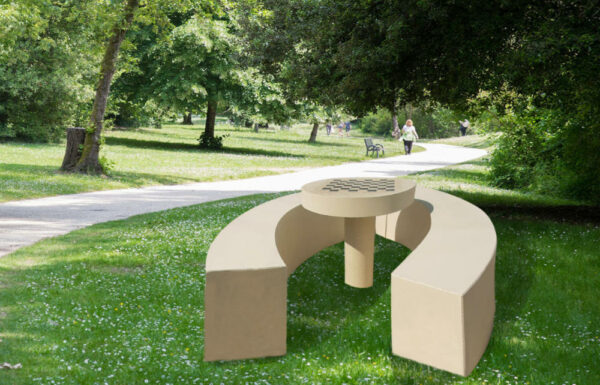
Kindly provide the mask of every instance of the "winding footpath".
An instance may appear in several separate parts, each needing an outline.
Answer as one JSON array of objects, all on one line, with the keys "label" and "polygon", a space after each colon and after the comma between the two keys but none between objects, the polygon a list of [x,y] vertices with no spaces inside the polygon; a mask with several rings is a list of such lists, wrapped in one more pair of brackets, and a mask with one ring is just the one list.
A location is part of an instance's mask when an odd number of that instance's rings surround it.
[{"label": "winding footpath", "polygon": [[135,215],[257,193],[262,193],[298,190],[305,184],[320,179],[342,177],[392,177],[430,170],[468,161],[485,155],[486,151],[482,150],[439,144],[418,143],[427,150],[407,156],[399,156],[334,166],[310,169],[292,173],[228,181],[195,183],[169,186],[159,186],[135,189],[111,190],[9,202],[0,204],[0,257],[20,248],[34,243],[44,238],[65,234],[74,230],[103,222],[127,218]]}]

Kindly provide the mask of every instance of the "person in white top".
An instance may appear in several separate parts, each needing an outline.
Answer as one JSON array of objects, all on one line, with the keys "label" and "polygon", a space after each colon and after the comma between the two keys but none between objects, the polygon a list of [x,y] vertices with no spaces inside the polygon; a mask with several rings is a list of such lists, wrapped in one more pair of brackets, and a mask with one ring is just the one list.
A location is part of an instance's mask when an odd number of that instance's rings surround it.
[{"label": "person in white top", "polygon": [[418,139],[418,135],[414,126],[412,120],[408,119],[402,129],[402,134],[401,138],[404,143],[405,154],[409,155],[411,154],[413,142]]}]

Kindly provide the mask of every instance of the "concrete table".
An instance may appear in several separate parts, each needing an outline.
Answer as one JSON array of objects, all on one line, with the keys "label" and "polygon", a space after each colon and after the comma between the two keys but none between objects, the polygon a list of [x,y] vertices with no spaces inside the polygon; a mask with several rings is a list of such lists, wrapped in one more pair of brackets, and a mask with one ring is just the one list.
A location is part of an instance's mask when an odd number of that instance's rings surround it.
[{"label": "concrete table", "polygon": [[344,218],[345,262],[345,283],[351,286],[359,288],[367,288],[373,285],[374,242],[375,234],[375,217],[399,211],[413,204],[416,185],[414,181],[394,178],[340,178],[322,180],[306,184],[302,187],[301,196],[302,205],[305,209],[319,214]]}]

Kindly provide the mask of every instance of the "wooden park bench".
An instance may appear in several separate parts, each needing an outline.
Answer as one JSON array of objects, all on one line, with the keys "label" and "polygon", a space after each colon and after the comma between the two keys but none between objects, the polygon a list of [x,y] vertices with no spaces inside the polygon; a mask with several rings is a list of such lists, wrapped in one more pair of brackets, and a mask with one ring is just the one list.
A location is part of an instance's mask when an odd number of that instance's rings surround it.
[{"label": "wooden park bench", "polygon": [[383,156],[385,153],[384,146],[380,144],[374,144],[371,138],[365,138],[364,141],[366,148],[366,155],[368,156],[370,151],[373,156],[376,152],[377,154],[377,158],[379,158],[379,151],[381,151]]},{"label": "wooden park bench", "polygon": [[[412,252],[391,274],[391,318],[393,354],[464,376],[473,370],[485,351],[492,331],[495,308],[494,284],[496,243],[496,234],[492,223],[485,213],[475,206],[449,194],[417,186],[413,203],[399,212],[375,217],[376,234],[407,246]],[[239,216],[221,231],[212,244],[207,254],[205,300],[205,361],[245,359],[286,354],[287,279],[300,264],[322,249],[344,240],[344,218],[317,214],[304,208],[299,193],[278,198],[260,205]]]}]

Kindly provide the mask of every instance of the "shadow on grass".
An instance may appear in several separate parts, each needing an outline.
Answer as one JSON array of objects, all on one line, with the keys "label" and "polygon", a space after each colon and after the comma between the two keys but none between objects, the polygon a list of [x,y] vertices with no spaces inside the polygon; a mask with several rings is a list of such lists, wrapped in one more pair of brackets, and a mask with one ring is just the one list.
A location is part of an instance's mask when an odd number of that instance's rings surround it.
[{"label": "shadow on grass", "polygon": [[46,166],[36,165],[23,164],[5,163],[0,163],[0,172],[13,173],[26,174],[30,174],[31,176],[43,174],[60,174],[59,165]]},{"label": "shadow on grass", "polygon": [[193,153],[220,153],[246,155],[254,155],[276,157],[288,157],[303,158],[303,155],[298,155],[276,151],[250,148],[226,147],[220,150],[210,150],[202,149],[196,144],[189,143],[171,142],[152,141],[128,138],[106,137],[106,144],[111,145],[118,145],[133,148],[139,148],[172,151],[183,151]]},{"label": "shadow on grass", "polygon": [[[344,143],[326,142],[319,141],[319,139],[317,136],[317,141],[313,143],[308,142],[308,138],[304,139],[294,140],[289,139],[273,138],[258,137],[254,137],[247,135],[242,136],[238,136],[238,138],[242,138],[247,140],[258,141],[268,141],[280,143],[285,143],[297,145],[300,144],[305,144],[310,146],[321,147],[348,147],[352,144],[348,143]],[[340,138],[340,142],[349,138]]]},{"label": "shadow on grass", "polygon": [[179,151],[177,150],[190,151],[198,151],[198,145],[192,143],[170,142],[155,141],[138,139],[127,138],[117,137],[106,137],[105,140],[107,145],[124,146],[129,147],[149,149],[164,150],[172,150]]}]

